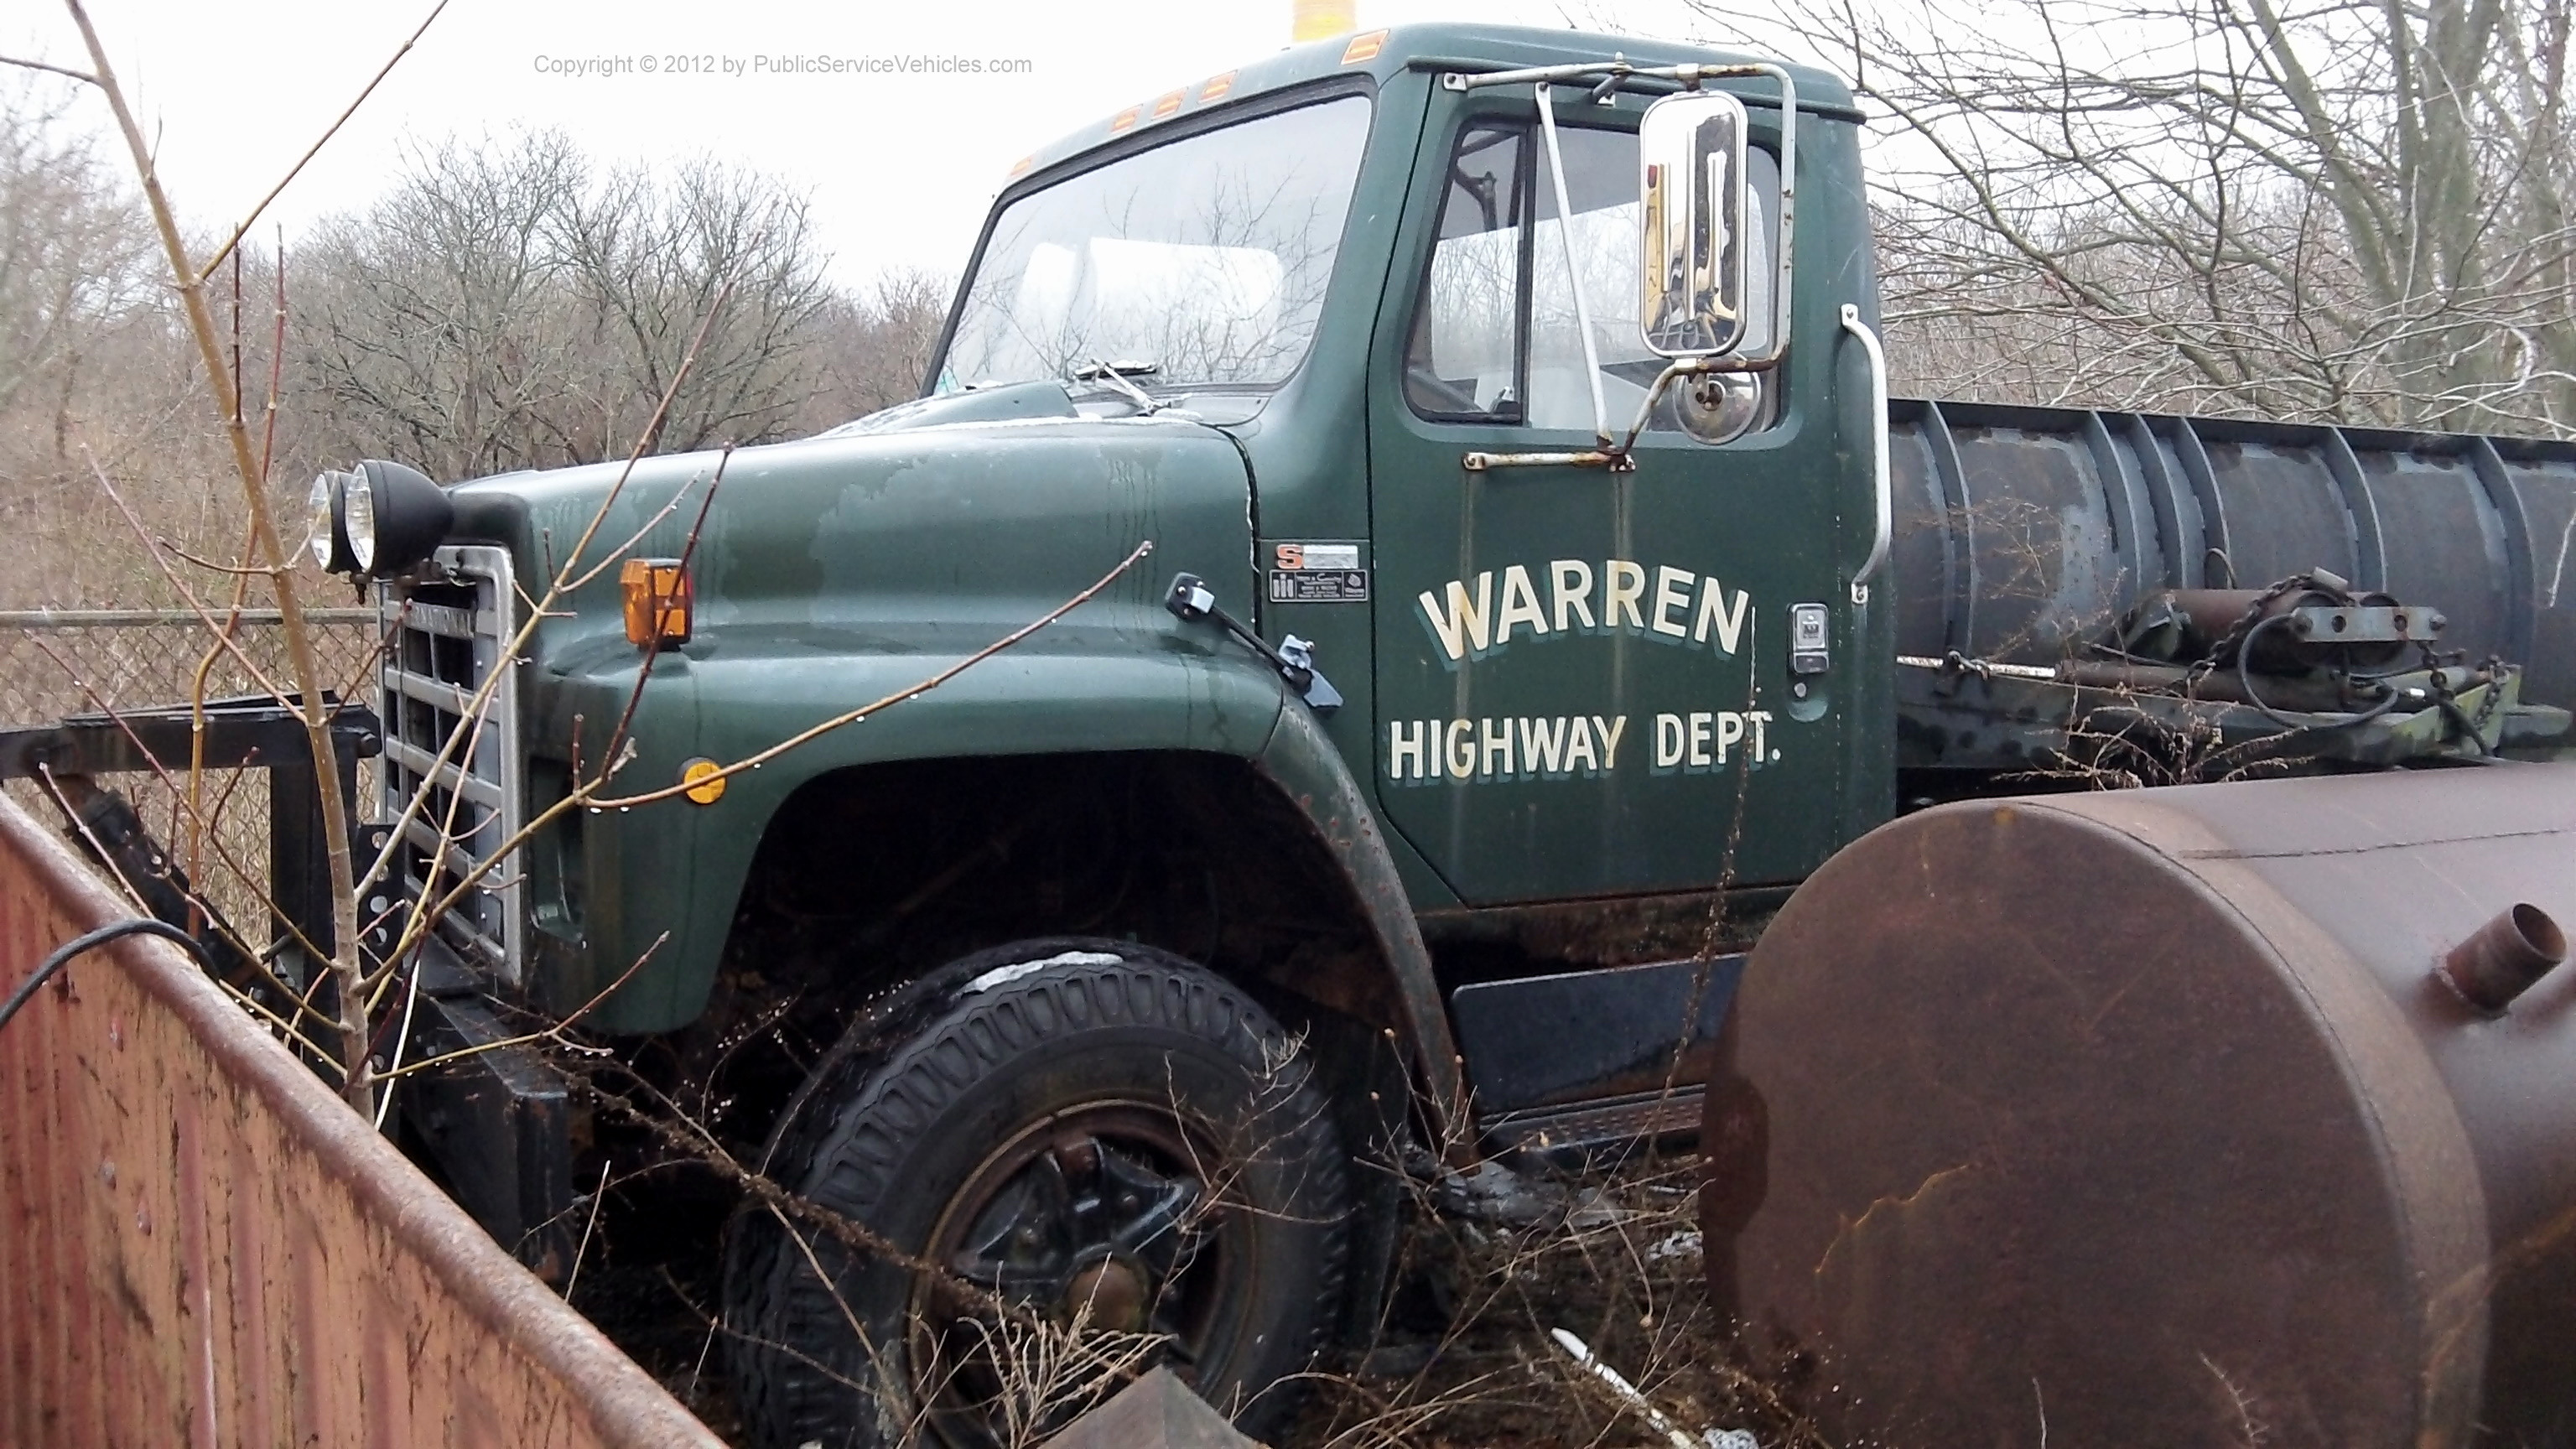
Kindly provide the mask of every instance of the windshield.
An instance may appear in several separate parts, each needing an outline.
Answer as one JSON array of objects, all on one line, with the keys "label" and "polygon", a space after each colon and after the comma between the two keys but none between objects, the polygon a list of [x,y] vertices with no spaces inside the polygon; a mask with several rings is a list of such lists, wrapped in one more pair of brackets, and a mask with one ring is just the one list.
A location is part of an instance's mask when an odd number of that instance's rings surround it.
[{"label": "windshield", "polygon": [[1367,98],[1347,96],[1204,132],[1095,168],[1013,202],[1000,216],[965,296],[937,390],[1064,377],[1108,365],[1155,390],[1195,386],[1267,387],[1287,380],[1311,343],[1351,194],[1371,108]]}]

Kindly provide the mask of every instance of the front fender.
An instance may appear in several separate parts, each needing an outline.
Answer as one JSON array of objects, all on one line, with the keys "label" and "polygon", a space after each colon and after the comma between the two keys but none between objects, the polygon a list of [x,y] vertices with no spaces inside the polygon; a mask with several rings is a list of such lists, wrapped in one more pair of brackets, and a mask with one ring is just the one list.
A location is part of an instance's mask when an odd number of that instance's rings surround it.
[{"label": "front fender", "polygon": [[[1459,1056],[1416,916],[1371,807],[1344,760],[1308,711],[1286,709],[1256,767],[1298,806],[1349,879],[1387,967],[1414,1049],[1414,1069],[1431,1098],[1432,1115],[1444,1125],[1463,1125],[1467,1106]],[[1464,1134],[1448,1130],[1441,1140],[1464,1146]]]},{"label": "front fender", "polygon": [[[940,758],[1143,750],[1207,751],[1254,760],[1270,745],[1290,698],[1277,674],[1248,652],[1160,629],[1147,634],[1136,620],[1127,628],[1061,623],[927,691],[825,734],[765,765],[733,776],[717,802],[703,806],[679,799],[584,814],[578,831],[583,904],[578,932],[547,929],[541,902],[535,979],[541,1004],[558,1013],[573,1011],[627,977],[585,1020],[616,1034],[672,1030],[695,1018],[706,1002],[757,847],[777,810],[807,782],[853,765]],[[663,656],[634,706],[633,756],[618,773],[611,793],[630,796],[672,784],[690,759],[740,760],[858,706],[914,688],[972,651],[853,654],[808,638],[731,641],[704,657]],[[616,719],[635,683],[632,654],[597,673],[552,681],[548,738],[574,738],[573,715],[594,738],[606,733],[588,722]]]}]

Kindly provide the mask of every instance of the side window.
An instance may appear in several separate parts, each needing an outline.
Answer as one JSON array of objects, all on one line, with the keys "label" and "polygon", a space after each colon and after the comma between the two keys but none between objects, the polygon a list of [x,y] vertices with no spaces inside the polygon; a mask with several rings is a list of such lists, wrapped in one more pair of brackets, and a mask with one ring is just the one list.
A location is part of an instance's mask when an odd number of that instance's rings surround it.
[{"label": "side window", "polygon": [[1543,141],[1535,149],[1537,220],[1534,230],[1528,423],[1543,428],[1591,431],[1594,419],[1575,295],[1568,273],[1569,255],[1582,280],[1582,295],[1602,372],[1605,419],[1615,433],[1625,429],[1664,364],[1644,347],[1637,315],[1641,295],[1637,139],[1633,133],[1558,126],[1570,218],[1560,217]]},{"label": "side window", "polygon": [[1436,239],[1407,349],[1405,392],[1414,411],[1431,418],[1518,421],[1522,415],[1520,377],[1523,346],[1520,280],[1526,257],[1527,168],[1525,127],[1472,127],[1463,133],[1451,163]]},{"label": "side window", "polygon": [[[1441,226],[1408,348],[1406,398],[1417,413],[1434,419],[1521,422],[1534,427],[1589,432],[1594,418],[1568,259],[1578,268],[1602,378],[1605,420],[1614,434],[1626,431],[1664,363],[1644,347],[1637,314],[1640,298],[1636,137],[1634,133],[1559,125],[1570,219],[1560,218],[1543,142],[1532,126],[1470,128],[1461,138],[1443,205]],[[1769,350],[1779,176],[1776,157],[1757,146],[1749,150],[1747,353]],[[1777,413],[1775,384],[1768,376],[1732,384],[1757,389],[1752,427],[1767,426]],[[1671,389],[1649,422],[1650,432],[1679,430],[1679,389]]]}]

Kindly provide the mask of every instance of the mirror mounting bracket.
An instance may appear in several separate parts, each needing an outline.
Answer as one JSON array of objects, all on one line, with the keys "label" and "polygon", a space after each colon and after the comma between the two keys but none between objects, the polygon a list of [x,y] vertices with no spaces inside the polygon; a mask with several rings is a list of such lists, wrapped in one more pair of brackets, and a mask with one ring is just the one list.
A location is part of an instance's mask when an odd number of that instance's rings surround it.
[{"label": "mirror mounting bracket", "polygon": [[1573,216],[1552,101],[1552,82],[1542,79],[1533,85],[1553,186],[1559,232],[1590,394],[1596,441],[1606,450],[1610,443],[1598,352],[1583,280],[1582,267],[1573,247]]},{"label": "mirror mounting bracket", "polygon": [[1624,436],[1597,449],[1582,451],[1470,451],[1462,457],[1462,466],[1471,473],[1511,467],[1554,466],[1602,469],[1616,474],[1638,471],[1635,447],[1663,394],[1677,381],[1721,375],[1757,375],[1777,371],[1783,359],[1776,353],[1758,358],[1703,356],[1675,358],[1658,374]]},{"label": "mirror mounting bracket", "polygon": [[1185,572],[1176,574],[1166,593],[1165,608],[1183,622],[1211,621],[1270,664],[1318,715],[1328,715],[1341,707],[1345,700],[1315,666],[1313,643],[1290,633],[1275,647],[1217,603],[1213,591],[1198,576]]}]

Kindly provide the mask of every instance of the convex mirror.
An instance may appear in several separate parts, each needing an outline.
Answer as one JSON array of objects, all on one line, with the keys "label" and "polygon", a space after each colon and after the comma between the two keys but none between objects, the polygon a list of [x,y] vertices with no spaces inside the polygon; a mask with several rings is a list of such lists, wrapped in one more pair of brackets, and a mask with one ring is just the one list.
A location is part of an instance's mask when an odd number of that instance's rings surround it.
[{"label": "convex mirror", "polygon": [[1639,316],[1646,347],[1665,357],[1723,355],[1735,350],[1745,332],[1743,312],[1747,287],[1747,250],[1744,244],[1747,124],[1743,103],[1722,91],[1689,91],[1666,96],[1649,105],[1641,123],[1639,149],[1641,169],[1642,295]]}]

